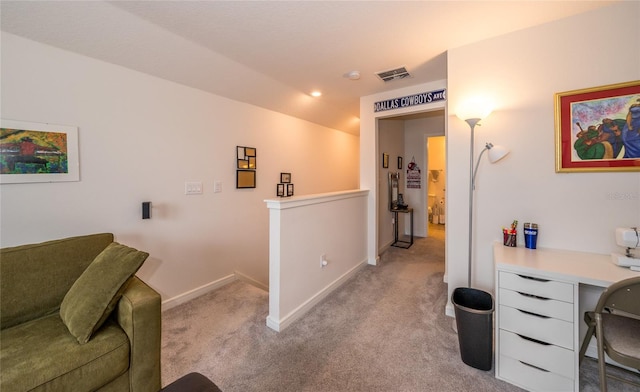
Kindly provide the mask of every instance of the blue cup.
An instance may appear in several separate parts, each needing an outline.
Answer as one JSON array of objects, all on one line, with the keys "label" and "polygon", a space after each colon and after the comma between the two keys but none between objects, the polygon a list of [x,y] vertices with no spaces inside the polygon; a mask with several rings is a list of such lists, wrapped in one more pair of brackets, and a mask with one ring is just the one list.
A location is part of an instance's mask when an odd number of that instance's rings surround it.
[{"label": "blue cup", "polygon": [[538,232],[538,225],[534,223],[524,223],[524,231],[525,247],[531,249],[536,249],[537,238]]}]

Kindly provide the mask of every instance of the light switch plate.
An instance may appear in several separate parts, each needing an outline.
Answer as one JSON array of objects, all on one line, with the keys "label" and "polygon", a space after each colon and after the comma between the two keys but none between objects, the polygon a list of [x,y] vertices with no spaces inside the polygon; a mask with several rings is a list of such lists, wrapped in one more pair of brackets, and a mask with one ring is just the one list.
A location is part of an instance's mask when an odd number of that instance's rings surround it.
[{"label": "light switch plate", "polygon": [[215,181],[214,182],[214,193],[218,193],[222,192],[222,181],[217,180]]},{"label": "light switch plate", "polygon": [[185,195],[195,195],[202,194],[203,192],[203,187],[202,182],[185,182]]}]

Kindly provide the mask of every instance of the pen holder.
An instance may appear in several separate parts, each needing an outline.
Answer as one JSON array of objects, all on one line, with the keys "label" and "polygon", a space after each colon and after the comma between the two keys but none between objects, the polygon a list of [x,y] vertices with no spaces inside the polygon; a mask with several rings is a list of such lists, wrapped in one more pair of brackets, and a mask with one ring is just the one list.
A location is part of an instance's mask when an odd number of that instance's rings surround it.
[{"label": "pen holder", "polygon": [[504,246],[515,247],[516,247],[516,240],[517,232],[515,231],[511,231],[503,230],[503,242]]}]

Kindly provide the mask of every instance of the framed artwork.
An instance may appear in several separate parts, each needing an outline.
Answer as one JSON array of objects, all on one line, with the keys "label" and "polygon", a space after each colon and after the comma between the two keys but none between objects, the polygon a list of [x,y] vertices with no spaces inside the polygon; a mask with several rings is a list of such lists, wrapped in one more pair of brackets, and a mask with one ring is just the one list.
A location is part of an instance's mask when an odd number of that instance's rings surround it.
[{"label": "framed artwork", "polygon": [[280,173],[280,182],[283,183],[290,183],[291,181],[291,173]]},{"label": "framed artwork", "polygon": [[1,119],[0,124],[0,184],[51,182],[79,181],[78,128],[73,126],[26,122]]},{"label": "framed artwork", "polygon": [[397,167],[399,170],[403,169],[403,158],[399,156],[397,160]]},{"label": "framed artwork", "polygon": [[256,188],[256,171],[252,170],[237,170],[236,184],[236,188]]},{"label": "framed artwork", "polygon": [[383,153],[382,160],[382,167],[384,168],[388,168],[389,166],[389,154],[387,153]]},{"label": "framed artwork", "polygon": [[237,169],[256,169],[257,165],[256,158],[256,148],[250,147],[241,146],[237,146]]},{"label": "framed artwork", "polygon": [[293,196],[294,194],[294,184],[288,183],[290,184],[286,184],[287,186],[287,196]]},{"label": "framed artwork", "polygon": [[564,92],[555,94],[555,128],[556,172],[599,172],[622,171],[640,171],[640,81],[629,82]]},{"label": "framed artwork", "polygon": [[286,196],[285,195],[285,184],[277,184],[277,196],[282,197]]}]

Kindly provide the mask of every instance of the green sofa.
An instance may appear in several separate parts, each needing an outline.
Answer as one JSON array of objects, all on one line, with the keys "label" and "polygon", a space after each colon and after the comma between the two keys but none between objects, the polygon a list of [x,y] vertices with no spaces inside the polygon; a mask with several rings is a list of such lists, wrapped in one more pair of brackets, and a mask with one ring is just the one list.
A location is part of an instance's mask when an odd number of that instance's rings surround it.
[{"label": "green sofa", "polygon": [[[103,233],[0,249],[0,388],[2,392],[25,391],[114,391],[157,392],[161,389],[160,366],[161,334],[161,299],[159,294],[133,275],[149,254],[115,243],[113,234]],[[118,273],[120,281],[109,283],[114,287],[106,301],[102,300],[102,309],[87,331],[85,325],[86,317],[76,314],[95,304],[94,297],[105,296],[108,288],[105,283]],[[111,267],[127,264],[129,270],[111,274]],[[95,306],[88,311],[95,312]]]}]

